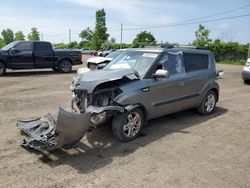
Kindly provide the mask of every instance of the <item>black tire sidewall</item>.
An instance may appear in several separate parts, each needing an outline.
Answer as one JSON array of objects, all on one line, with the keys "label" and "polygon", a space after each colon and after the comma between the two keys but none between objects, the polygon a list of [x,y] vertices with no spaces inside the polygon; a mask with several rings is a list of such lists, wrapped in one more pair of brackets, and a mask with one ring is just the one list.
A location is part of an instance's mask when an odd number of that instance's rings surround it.
[{"label": "black tire sidewall", "polygon": [[0,68],[1,66],[3,68],[3,72],[0,72],[0,76],[3,76],[6,72],[6,67],[4,63],[0,62]]},{"label": "black tire sidewall", "polygon": [[[202,107],[201,105],[202,110],[201,108],[202,112],[201,113],[205,115],[207,115],[212,114],[215,110],[216,106],[217,96],[214,91],[210,90],[211,91],[208,91],[204,98],[202,102]],[[205,105],[205,103],[207,99],[210,94],[213,94],[215,98],[215,104],[213,110],[210,112],[207,111]]]},{"label": "black tire sidewall", "polygon": [[[144,117],[144,115],[141,109],[137,108],[134,109],[128,112],[126,112],[122,114],[118,114],[115,116],[114,117],[112,123],[112,130],[114,134],[114,136],[123,142],[128,142],[133,140],[138,137],[139,133],[140,134],[143,127]],[[125,121],[127,120],[127,116],[131,113],[133,113],[134,112],[138,112],[140,114],[141,118],[141,126],[139,130],[135,136],[131,137],[127,137],[124,133],[123,129]]]},{"label": "black tire sidewall", "polygon": [[[60,63],[58,68],[59,72],[63,73],[67,73],[71,72],[72,68],[72,63],[68,60],[62,60]],[[64,71],[62,67],[62,64],[66,62],[69,63],[70,63],[71,67],[70,71]]]}]

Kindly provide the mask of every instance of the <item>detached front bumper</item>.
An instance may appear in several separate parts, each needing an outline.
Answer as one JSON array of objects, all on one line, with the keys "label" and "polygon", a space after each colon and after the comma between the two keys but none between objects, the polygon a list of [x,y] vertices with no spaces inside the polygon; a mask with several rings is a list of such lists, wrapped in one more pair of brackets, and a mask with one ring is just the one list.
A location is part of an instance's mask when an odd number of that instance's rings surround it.
[{"label": "detached front bumper", "polygon": [[119,106],[115,106],[99,107],[90,106],[86,109],[86,113],[81,113],[69,112],[60,107],[59,110],[57,121],[49,114],[48,114],[42,118],[37,119],[28,121],[17,121],[16,127],[28,136],[20,142],[20,145],[30,148],[37,149],[37,150],[42,149],[52,150],[56,149],[60,147],[73,145],[80,141],[81,139],[90,128],[97,124],[104,122],[108,117],[108,112],[118,112],[123,113],[125,109]]},{"label": "detached front bumper", "polygon": [[26,121],[17,121],[16,126],[28,136],[20,142],[20,145],[35,149],[42,149],[53,150],[61,147],[75,144],[85,135],[86,131],[90,128],[91,124],[90,119],[92,113],[85,113],[81,114],[73,113],[67,111],[61,108],[59,108],[57,123],[55,120],[50,114],[48,114],[42,118],[34,120]]}]

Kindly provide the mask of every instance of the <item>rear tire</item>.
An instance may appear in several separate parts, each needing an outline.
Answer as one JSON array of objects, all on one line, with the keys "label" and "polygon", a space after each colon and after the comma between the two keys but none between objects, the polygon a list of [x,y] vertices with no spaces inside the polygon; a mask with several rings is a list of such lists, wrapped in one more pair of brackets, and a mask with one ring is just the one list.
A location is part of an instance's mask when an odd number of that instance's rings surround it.
[{"label": "rear tire", "polygon": [[210,92],[209,90],[203,99],[202,102],[198,107],[197,109],[198,113],[202,114],[203,115],[208,115],[213,113],[215,109],[217,100],[217,96],[218,97],[214,91],[210,90]]},{"label": "rear tire", "polygon": [[131,111],[120,114],[115,115],[113,118],[112,125],[112,129],[114,136],[118,139],[123,142],[128,142],[134,140],[140,133],[143,127],[144,117],[142,110],[138,108],[136,108],[132,110]]},{"label": "rear tire", "polygon": [[6,72],[6,67],[4,63],[0,62],[0,76],[3,76]]},{"label": "rear tire", "polygon": [[70,61],[68,60],[62,60],[60,63],[58,68],[59,72],[63,73],[67,73],[71,72],[72,69],[72,65]]}]

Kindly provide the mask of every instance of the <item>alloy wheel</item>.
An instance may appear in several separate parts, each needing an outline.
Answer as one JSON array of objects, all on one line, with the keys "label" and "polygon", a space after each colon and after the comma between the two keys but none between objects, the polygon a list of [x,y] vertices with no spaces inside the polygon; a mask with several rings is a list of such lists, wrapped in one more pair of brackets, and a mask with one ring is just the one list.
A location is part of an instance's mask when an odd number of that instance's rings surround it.
[{"label": "alloy wheel", "polygon": [[123,131],[125,136],[129,138],[132,137],[134,137],[139,131],[142,124],[142,120],[141,115],[137,112],[133,112],[129,114],[128,114],[125,125],[123,127]]}]

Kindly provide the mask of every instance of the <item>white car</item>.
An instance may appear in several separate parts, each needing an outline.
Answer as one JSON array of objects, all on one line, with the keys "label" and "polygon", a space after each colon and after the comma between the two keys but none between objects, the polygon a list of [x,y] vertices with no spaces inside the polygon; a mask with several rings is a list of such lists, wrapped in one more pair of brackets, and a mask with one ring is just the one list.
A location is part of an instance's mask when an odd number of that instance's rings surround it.
[{"label": "white car", "polygon": [[242,74],[242,78],[246,84],[247,83],[250,81],[250,58],[248,58],[247,63],[246,61],[244,68],[243,66]]},{"label": "white car", "polygon": [[87,60],[87,67],[92,70],[96,70],[104,68],[105,66],[115,58],[119,56],[123,51],[124,50],[119,50],[117,51],[116,51],[112,53],[105,57],[94,57]]}]

